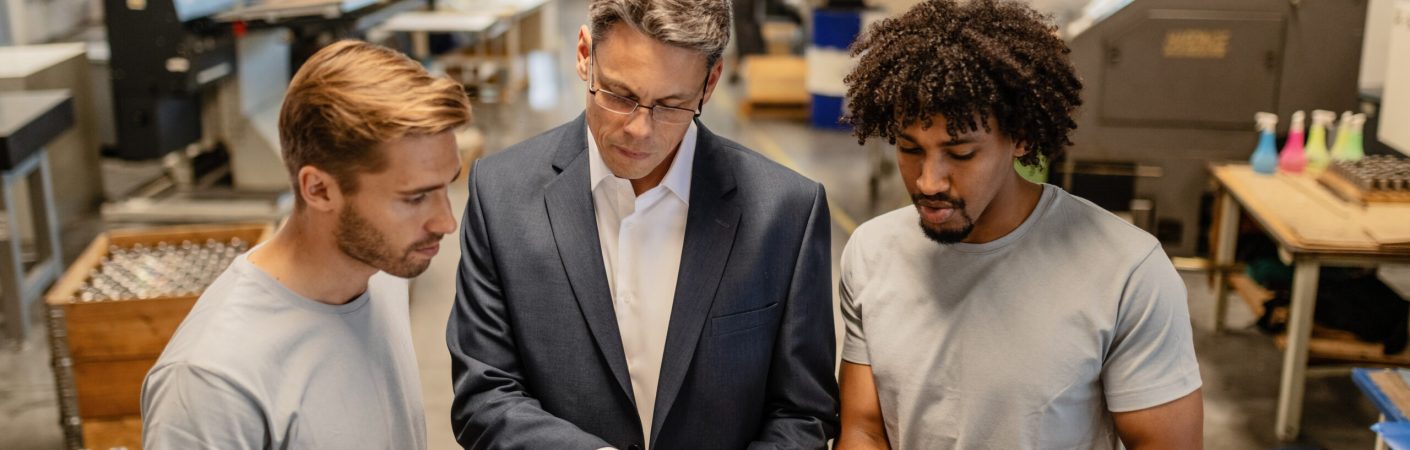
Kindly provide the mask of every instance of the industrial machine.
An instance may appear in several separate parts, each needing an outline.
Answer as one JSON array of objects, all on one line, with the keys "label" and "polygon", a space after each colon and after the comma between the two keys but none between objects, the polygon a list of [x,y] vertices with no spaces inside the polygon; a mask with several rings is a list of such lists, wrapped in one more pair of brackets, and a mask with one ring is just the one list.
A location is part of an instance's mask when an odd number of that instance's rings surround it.
[{"label": "industrial machine", "polygon": [[323,46],[345,37],[355,37],[394,14],[423,6],[423,0],[268,0],[248,5],[242,0],[105,0],[117,142],[108,155],[128,161],[158,161],[164,167],[160,176],[126,196],[125,200],[105,204],[102,209],[105,219],[118,221],[175,222],[277,219],[289,213],[293,201],[280,155],[277,127],[278,110],[289,79],[306,58]]},{"label": "industrial machine", "polygon": [[158,158],[196,142],[201,136],[201,93],[234,74],[236,61],[234,37],[228,24],[212,21],[210,15],[235,7],[235,0],[177,0],[146,2],[129,2],[125,0],[105,0],[105,17],[111,54],[112,81],[118,139],[115,155],[126,159],[141,160]]},{"label": "industrial machine", "polygon": [[[1056,172],[1062,174],[1058,181],[1079,195],[1088,194],[1080,187],[1110,191],[1108,184],[1119,184],[1146,208],[1154,207],[1152,230],[1172,256],[1192,256],[1203,252],[1202,212],[1207,210],[1209,183],[1206,169],[1210,162],[1248,159],[1256,140],[1252,119],[1257,111],[1275,112],[1285,118],[1298,110],[1352,110],[1358,108],[1358,77],[1368,0],[1126,0],[1111,12],[1070,37],[1071,58],[1086,88],[1073,145]],[[1109,183],[1091,183],[1096,178]]]}]

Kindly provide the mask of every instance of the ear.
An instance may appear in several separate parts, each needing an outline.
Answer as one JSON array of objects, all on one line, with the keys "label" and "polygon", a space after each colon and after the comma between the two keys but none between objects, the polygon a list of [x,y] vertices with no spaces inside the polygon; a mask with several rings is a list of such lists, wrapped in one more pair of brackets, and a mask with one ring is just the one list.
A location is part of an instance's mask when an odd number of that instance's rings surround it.
[{"label": "ear", "polygon": [[710,70],[706,84],[705,94],[703,100],[704,102],[708,102],[711,97],[716,86],[721,77],[724,64],[724,59],[722,55],[716,62],[713,68]]},{"label": "ear", "polygon": [[344,200],[343,194],[334,177],[329,173],[310,165],[304,165],[297,174],[297,193],[311,210],[323,212],[329,212],[337,210],[342,204]]},{"label": "ear", "polygon": [[592,38],[590,29],[586,24],[580,27],[578,38],[576,68],[581,81],[589,81],[590,60],[592,51]]},{"label": "ear", "polygon": [[1026,143],[1020,142],[1016,142],[1013,153],[1014,158],[1018,158],[1023,156],[1027,154],[1028,152]]}]

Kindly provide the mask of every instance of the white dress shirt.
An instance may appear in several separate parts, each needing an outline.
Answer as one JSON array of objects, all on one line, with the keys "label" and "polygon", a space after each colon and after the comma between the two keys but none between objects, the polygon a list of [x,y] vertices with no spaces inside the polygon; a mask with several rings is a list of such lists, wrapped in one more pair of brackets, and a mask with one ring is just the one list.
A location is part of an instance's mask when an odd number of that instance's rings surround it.
[{"label": "white dress shirt", "polygon": [[650,440],[656,396],[679,270],[686,227],[691,179],[698,129],[691,123],[663,180],[659,185],[637,196],[629,180],[615,176],[606,165],[590,130],[588,137],[591,185],[602,255],[638,411],[648,446]]}]

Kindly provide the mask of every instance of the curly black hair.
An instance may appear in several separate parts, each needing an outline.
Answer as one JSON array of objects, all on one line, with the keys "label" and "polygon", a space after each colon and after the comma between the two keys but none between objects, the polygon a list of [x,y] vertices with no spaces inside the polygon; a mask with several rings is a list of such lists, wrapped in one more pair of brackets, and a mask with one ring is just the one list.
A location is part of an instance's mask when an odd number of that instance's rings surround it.
[{"label": "curly black hair", "polygon": [[1070,145],[1069,132],[1077,127],[1071,116],[1081,103],[1082,84],[1068,58],[1070,50],[1056,34],[1057,28],[1048,18],[1019,2],[1003,0],[926,0],[899,17],[886,19],[869,28],[851,47],[852,57],[861,57],[855,69],[844,79],[848,87],[848,114],[841,120],[853,126],[853,132],[861,144],[869,137],[885,137],[892,145],[903,128],[918,121],[925,127],[931,127],[934,116],[944,116],[947,131],[953,137],[982,127],[989,132],[988,119],[993,116],[1000,132],[1026,146],[1028,152],[1019,159],[1024,165],[1037,166],[1040,154],[1050,161],[1055,160],[1065,146]]}]

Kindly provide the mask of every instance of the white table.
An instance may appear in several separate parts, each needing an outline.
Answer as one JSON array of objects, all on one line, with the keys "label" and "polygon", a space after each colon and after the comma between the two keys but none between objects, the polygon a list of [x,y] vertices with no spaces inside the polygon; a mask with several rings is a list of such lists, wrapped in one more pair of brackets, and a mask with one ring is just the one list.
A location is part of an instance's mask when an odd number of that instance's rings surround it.
[{"label": "white table", "polygon": [[473,35],[482,54],[493,29],[501,20],[500,15],[488,12],[434,11],[416,11],[397,14],[376,28],[380,31],[411,34],[413,42],[413,54],[419,59],[424,59],[430,56],[428,33],[463,33]]}]

